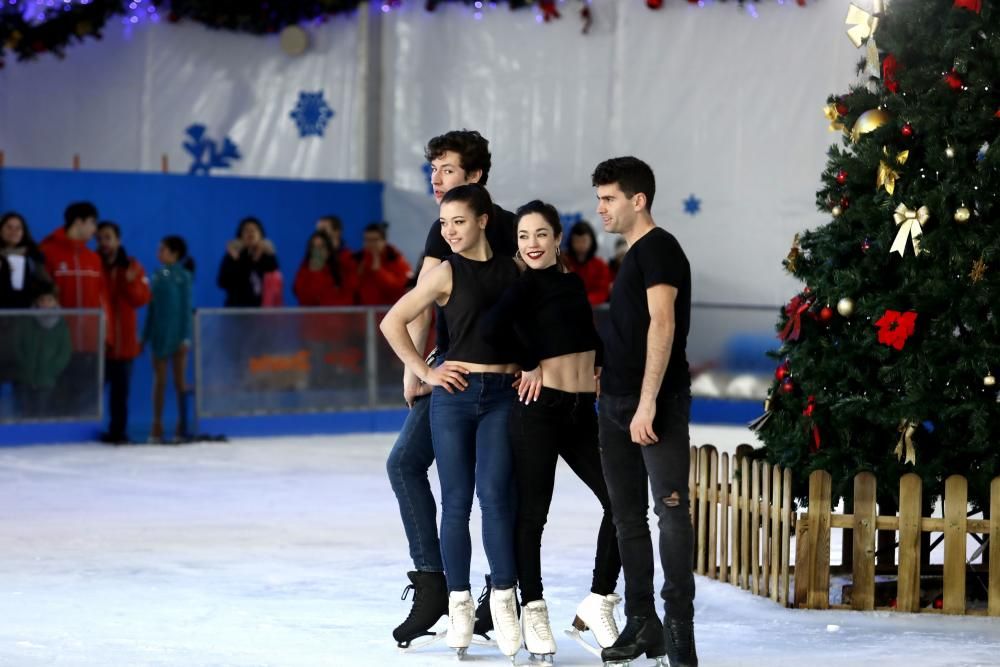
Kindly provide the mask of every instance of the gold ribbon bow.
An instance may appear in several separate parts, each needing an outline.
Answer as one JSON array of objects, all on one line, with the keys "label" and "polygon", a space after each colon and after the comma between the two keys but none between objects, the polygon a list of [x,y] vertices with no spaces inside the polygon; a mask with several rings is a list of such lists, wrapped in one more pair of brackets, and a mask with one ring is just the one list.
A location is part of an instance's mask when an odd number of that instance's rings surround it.
[{"label": "gold ribbon bow", "polygon": [[908,420],[903,419],[900,423],[898,429],[900,436],[894,452],[898,460],[903,460],[905,452],[905,463],[916,464],[916,450],[913,437],[916,432],[916,424]]},{"label": "gold ribbon bow", "polygon": [[875,33],[878,27],[880,17],[884,11],[884,0],[873,0],[873,11],[870,13],[851,3],[845,22],[849,27],[846,34],[857,49],[867,42],[866,65],[866,70],[869,75],[875,78],[880,78],[881,74],[877,45],[875,41]]},{"label": "gold ribbon bow", "polygon": [[840,122],[840,116],[835,103],[830,103],[823,107],[824,114],[830,122],[828,130],[831,132],[838,131],[845,131],[845,126],[843,122]]},{"label": "gold ribbon bow", "polygon": [[905,250],[908,238],[911,238],[915,256],[919,255],[921,251],[918,238],[923,234],[921,225],[926,223],[929,218],[929,209],[924,205],[915,211],[908,209],[904,204],[900,204],[896,209],[893,215],[896,225],[901,227],[890,249],[890,254],[897,251],[901,257],[905,255]]},{"label": "gold ribbon bow", "polygon": [[[899,177],[899,173],[893,169],[883,159],[879,165],[876,186],[876,192],[879,188],[884,186],[889,195],[894,194],[895,181]],[[905,164],[909,155],[909,150],[904,150],[897,155],[895,162],[899,165]],[[883,151],[886,157],[889,157],[888,149],[884,146]]]}]

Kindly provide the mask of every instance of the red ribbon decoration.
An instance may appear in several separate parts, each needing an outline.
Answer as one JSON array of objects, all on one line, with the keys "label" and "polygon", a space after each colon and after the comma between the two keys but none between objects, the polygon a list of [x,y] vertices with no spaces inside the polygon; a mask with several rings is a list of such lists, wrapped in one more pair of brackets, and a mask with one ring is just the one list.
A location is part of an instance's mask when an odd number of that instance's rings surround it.
[{"label": "red ribbon decoration", "polygon": [[982,4],[982,0],[954,0],[954,8],[961,8],[973,11],[978,14],[981,13]]},{"label": "red ribbon decoration", "polygon": [[[821,447],[821,435],[818,427],[813,421],[807,429],[807,433],[811,436],[810,451],[815,454]],[[815,395],[809,395],[807,404],[802,414],[807,417],[812,418],[815,410]]]},{"label": "red ribbon decoration", "polygon": [[898,93],[899,89],[899,84],[896,78],[898,70],[898,62],[892,53],[884,58],[882,66],[883,74],[883,80],[886,88],[893,93]]},{"label": "red ribbon decoration", "polygon": [[539,5],[542,12],[544,21],[547,22],[553,19],[559,19],[561,16],[556,5],[555,0],[540,0]]},{"label": "red ribbon decoration", "polygon": [[789,318],[783,329],[778,336],[782,341],[793,340],[798,340],[801,334],[801,316],[808,310],[811,305],[812,301],[804,298],[802,295],[796,295],[785,308],[785,315]]}]

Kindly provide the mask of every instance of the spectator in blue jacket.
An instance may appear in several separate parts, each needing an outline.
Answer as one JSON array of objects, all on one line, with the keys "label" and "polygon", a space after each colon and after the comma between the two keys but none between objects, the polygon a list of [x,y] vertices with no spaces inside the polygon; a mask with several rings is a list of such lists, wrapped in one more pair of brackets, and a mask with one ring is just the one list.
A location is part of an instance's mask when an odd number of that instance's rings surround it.
[{"label": "spectator in blue jacket", "polygon": [[[192,290],[194,262],[187,254],[187,245],[183,238],[176,236],[166,236],[159,245],[158,256],[161,266],[153,275],[151,290],[152,294],[143,334],[143,345],[150,349],[154,367],[153,420],[149,442],[162,443],[164,436],[162,418],[167,377],[168,363],[172,368],[175,389],[179,407],[183,405],[184,396],[186,392],[185,373],[187,358],[193,335],[193,303]],[[174,439],[179,440],[187,435],[184,420],[178,419]]]}]

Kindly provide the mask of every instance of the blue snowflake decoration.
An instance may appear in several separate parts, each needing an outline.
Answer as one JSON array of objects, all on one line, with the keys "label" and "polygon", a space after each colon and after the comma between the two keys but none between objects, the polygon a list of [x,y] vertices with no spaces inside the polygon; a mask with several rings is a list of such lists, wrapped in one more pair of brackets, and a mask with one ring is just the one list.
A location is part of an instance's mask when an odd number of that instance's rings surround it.
[{"label": "blue snowflake decoration", "polygon": [[242,157],[236,144],[229,137],[224,138],[221,147],[213,140],[207,137],[205,125],[193,124],[184,130],[191,140],[183,143],[184,149],[192,156],[193,160],[188,173],[192,175],[209,175],[212,168],[230,168],[233,160],[238,160]]},{"label": "blue snowflake decoration", "polygon": [[424,162],[421,169],[425,177],[425,181],[427,184],[427,194],[432,197],[434,193],[434,187],[431,181],[431,172],[432,168],[429,162]]},{"label": "blue snowflake decoration", "polygon": [[700,212],[701,206],[701,200],[695,197],[692,193],[684,202],[684,212],[692,216],[696,215]]},{"label": "blue snowflake decoration", "polygon": [[323,90],[312,93],[303,91],[299,93],[299,98],[295,109],[290,113],[290,117],[296,122],[301,137],[313,135],[322,137],[328,121],[335,115],[333,109],[329,107],[323,98]]}]

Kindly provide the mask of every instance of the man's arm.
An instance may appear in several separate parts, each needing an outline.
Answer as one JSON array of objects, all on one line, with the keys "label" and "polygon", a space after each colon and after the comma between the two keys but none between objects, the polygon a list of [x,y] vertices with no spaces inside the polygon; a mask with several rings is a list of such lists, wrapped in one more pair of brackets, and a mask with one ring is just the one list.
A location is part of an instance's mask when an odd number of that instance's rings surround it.
[{"label": "man's arm", "polygon": [[647,335],[646,359],[638,407],[630,427],[632,440],[641,445],[649,445],[659,441],[652,427],[656,412],[656,402],[670,358],[676,324],[674,306],[678,291],[676,287],[665,284],[658,284],[647,288],[647,298],[650,317],[650,323]]}]

